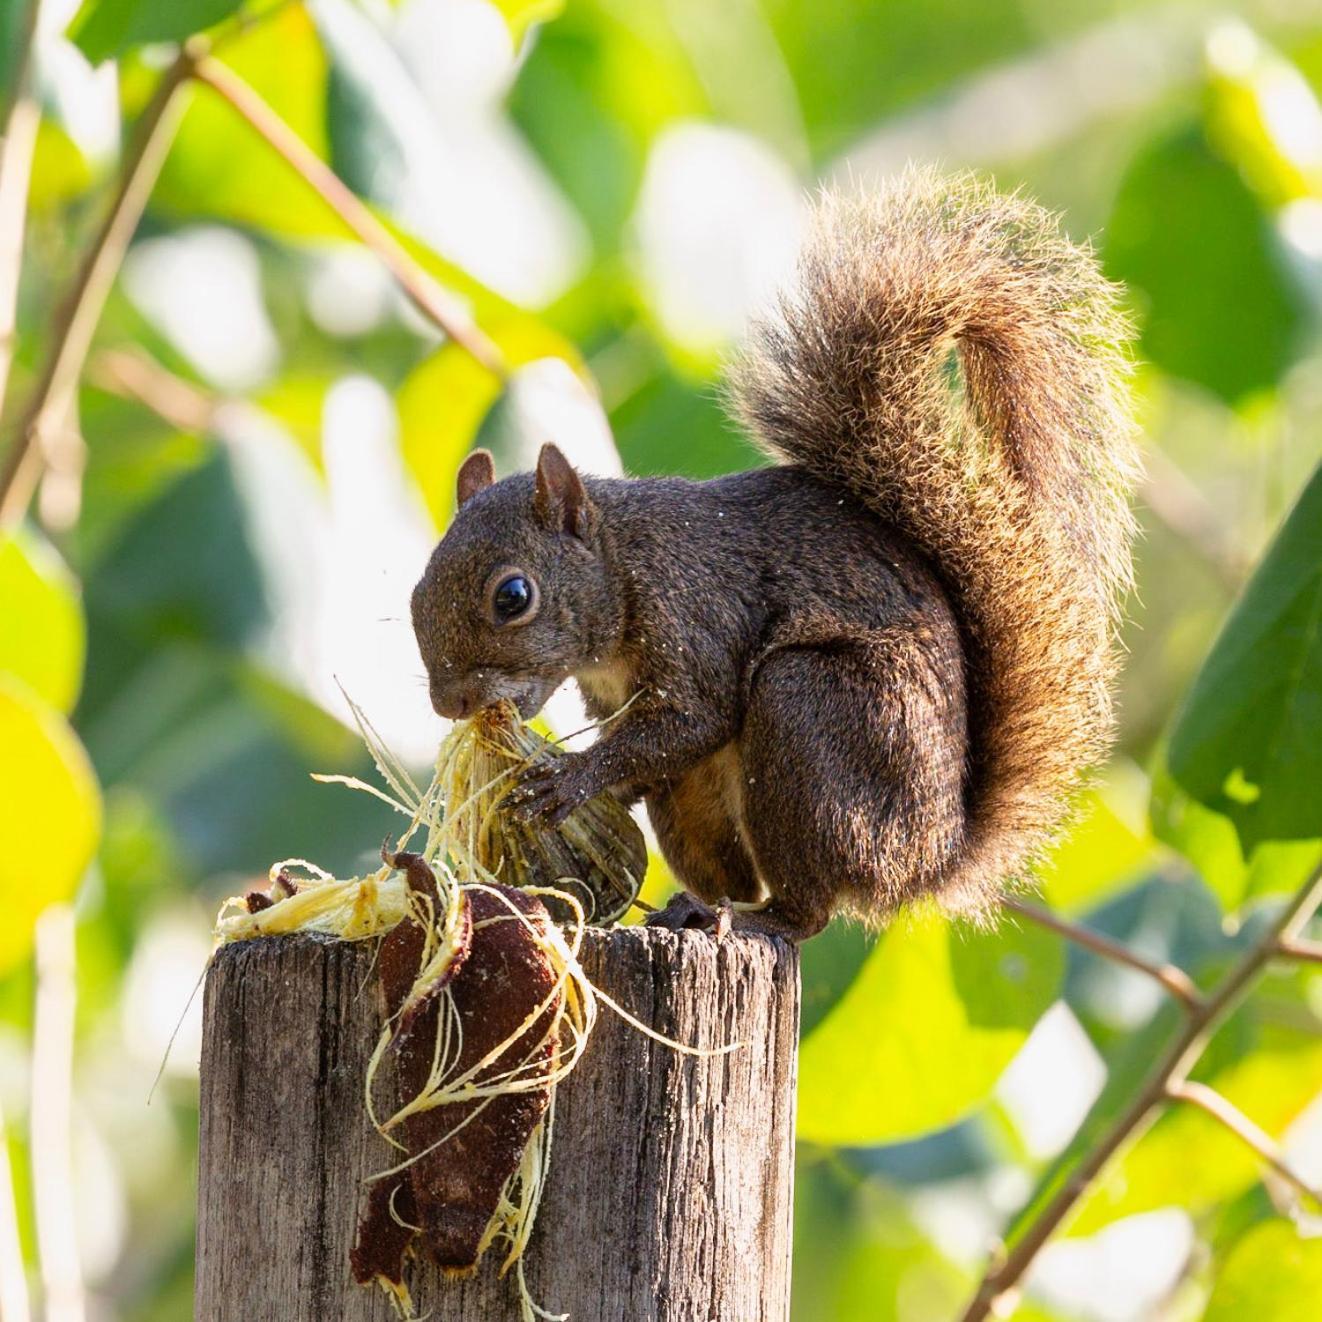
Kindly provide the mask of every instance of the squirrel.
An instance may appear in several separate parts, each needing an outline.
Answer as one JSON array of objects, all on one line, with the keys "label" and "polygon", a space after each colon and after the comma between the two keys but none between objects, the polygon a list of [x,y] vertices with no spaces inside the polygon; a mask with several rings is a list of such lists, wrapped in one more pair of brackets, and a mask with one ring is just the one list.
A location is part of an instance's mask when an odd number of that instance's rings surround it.
[{"label": "squirrel", "polygon": [[614,715],[595,744],[530,772],[510,794],[522,816],[554,823],[600,792],[645,802],[662,852],[687,892],[649,919],[673,927],[736,923],[801,941],[842,911],[876,923],[919,896],[935,895],[952,911],[986,919],[1008,887],[1023,883],[1067,818],[1084,772],[1109,746],[1119,604],[1131,581],[1131,491],[1139,470],[1128,392],[1130,326],[1091,252],[1064,238],[1052,213],[970,176],[911,170],[872,196],[822,197],[791,288],[753,328],[729,375],[734,410],[775,465],[704,481],[580,476],[552,444],[543,448],[535,471],[496,480],[491,455],[476,450],[457,473],[457,512],[412,595],[412,617],[436,712],[455,719],[507,698],[528,718],[572,675],[595,719]]}]

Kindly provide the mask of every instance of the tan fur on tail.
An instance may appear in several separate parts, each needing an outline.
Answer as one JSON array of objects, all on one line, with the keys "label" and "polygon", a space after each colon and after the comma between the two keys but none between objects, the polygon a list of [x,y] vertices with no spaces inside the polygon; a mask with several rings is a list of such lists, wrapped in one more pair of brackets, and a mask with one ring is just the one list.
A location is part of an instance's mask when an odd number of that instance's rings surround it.
[{"label": "tan fur on tail", "polygon": [[1082,771],[1105,752],[1110,738],[1115,622],[1131,575],[1129,494],[1139,472],[1127,392],[1129,328],[1091,252],[1064,239],[1055,217],[1021,197],[1001,195],[973,177],[910,171],[878,196],[822,199],[794,289],[755,331],[731,378],[735,407],[770,455],[842,483],[931,557],[957,612],[965,640],[972,731],[965,847],[942,888],[948,903],[963,910],[983,910],[1034,861],[1059,828]]}]

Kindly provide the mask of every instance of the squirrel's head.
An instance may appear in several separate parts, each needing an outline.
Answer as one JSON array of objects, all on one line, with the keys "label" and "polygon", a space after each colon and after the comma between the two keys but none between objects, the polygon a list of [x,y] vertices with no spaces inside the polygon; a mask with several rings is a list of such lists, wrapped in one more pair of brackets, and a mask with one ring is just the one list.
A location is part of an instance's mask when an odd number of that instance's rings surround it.
[{"label": "squirrel's head", "polygon": [[543,446],[535,472],[496,481],[491,454],[480,449],[466,459],[457,476],[457,514],[433,554],[412,596],[412,618],[435,710],[445,718],[465,718],[503,698],[514,702],[525,719],[536,713],[561,681],[613,650],[620,630],[617,596],[603,563],[600,514],[579,476],[555,445]]}]

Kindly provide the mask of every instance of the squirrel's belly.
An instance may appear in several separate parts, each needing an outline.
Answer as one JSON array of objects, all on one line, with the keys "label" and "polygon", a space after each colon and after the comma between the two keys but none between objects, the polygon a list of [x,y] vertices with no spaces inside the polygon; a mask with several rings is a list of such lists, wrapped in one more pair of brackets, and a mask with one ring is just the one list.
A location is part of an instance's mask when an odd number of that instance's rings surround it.
[{"label": "squirrel's belly", "polygon": [[615,713],[634,695],[634,679],[630,668],[624,661],[615,661],[587,667],[576,673],[574,677],[589,709],[590,714],[599,719]]}]

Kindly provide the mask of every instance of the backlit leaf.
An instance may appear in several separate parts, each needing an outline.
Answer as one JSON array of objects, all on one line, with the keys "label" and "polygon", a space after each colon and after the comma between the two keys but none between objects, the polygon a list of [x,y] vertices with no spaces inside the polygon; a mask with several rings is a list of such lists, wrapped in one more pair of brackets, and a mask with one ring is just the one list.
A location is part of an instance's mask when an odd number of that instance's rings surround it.
[{"label": "backlit leaf", "polygon": [[981,1102],[1042,1013],[1055,998],[1065,964],[1061,941],[1036,929],[1005,923],[996,932],[974,932],[954,927],[929,909],[895,923],[873,950],[846,993],[805,1041],[800,1061],[799,1137],[833,1145],[866,1145],[908,1138],[950,1125]]},{"label": "backlit leaf", "polygon": [[[1109,274],[1128,285],[1139,306],[1143,357],[1172,374],[1196,382],[1231,404],[1275,384],[1297,355],[1307,318],[1306,301],[1287,270],[1272,224],[1238,170],[1211,151],[1200,129],[1192,128],[1145,149],[1128,169],[1106,230],[1105,259]],[[1233,271],[1233,297],[1227,281]]]},{"label": "backlit leaf", "polygon": [[181,39],[215,24],[240,9],[245,0],[86,0],[72,26],[71,36],[93,64],[121,54],[136,45]]},{"label": "backlit leaf", "polygon": [[564,8],[564,0],[491,0],[504,18],[516,46],[521,42],[526,32],[532,25],[554,19]]},{"label": "backlit leaf", "polygon": [[1222,629],[1175,722],[1167,758],[1173,779],[1194,799],[1231,820],[1246,851],[1266,840],[1312,840],[1322,835],[1322,667],[1322,465],[1315,472]]},{"label": "backlit leaf", "polygon": [[1291,892],[1298,888],[1322,857],[1322,840],[1265,841],[1252,848],[1247,863],[1233,822],[1185,794],[1163,766],[1153,778],[1151,814],[1155,835],[1187,857],[1228,914],[1238,911],[1245,903],[1266,895]]},{"label": "backlit leaf", "polygon": [[[501,382],[456,345],[447,343],[424,360],[405,380],[397,397],[402,454],[438,527],[444,527],[453,511],[455,480],[461,463],[475,442],[482,423],[501,394]],[[575,351],[564,338],[529,315],[518,314],[484,328],[496,342],[511,369],[544,357],[562,357],[579,371],[583,367]]]},{"label": "backlit leaf", "polygon": [[23,532],[0,539],[0,674],[11,675],[27,685],[40,700],[66,713],[72,708],[81,680],[85,648],[85,629],[76,582],[52,547],[32,534]]},{"label": "backlit leaf", "polygon": [[34,922],[45,906],[72,896],[97,844],[101,814],[99,789],[85,750],[62,716],[12,679],[0,675],[0,817],[0,907],[5,919],[0,925],[0,975],[18,963],[30,951]]},{"label": "backlit leaf", "polygon": [[[1187,1104],[1173,1104],[1140,1140],[1087,1195],[1070,1232],[1084,1235],[1119,1218],[1176,1203],[1195,1214],[1232,1198],[1261,1178],[1262,1160],[1233,1133],[1199,1109]],[[1322,1085],[1322,1045],[1314,1044],[1286,1050],[1258,1050],[1215,1075],[1209,1083],[1274,1137],[1278,1137],[1313,1099]],[[1196,1162],[1189,1161],[1191,1152],[1199,1154]]]},{"label": "backlit leaf", "polygon": [[1289,1222],[1277,1219],[1255,1228],[1236,1243],[1218,1274],[1202,1322],[1314,1322],[1322,1294],[1322,1238],[1307,1238]]}]

